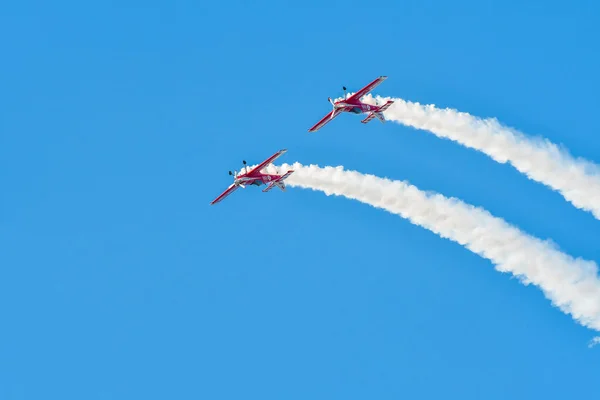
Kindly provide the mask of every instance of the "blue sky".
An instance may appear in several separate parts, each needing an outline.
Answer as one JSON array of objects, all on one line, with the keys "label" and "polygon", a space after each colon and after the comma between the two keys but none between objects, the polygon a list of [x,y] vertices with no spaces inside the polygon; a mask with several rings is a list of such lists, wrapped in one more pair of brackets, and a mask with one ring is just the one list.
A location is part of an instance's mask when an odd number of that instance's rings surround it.
[{"label": "blue sky", "polygon": [[600,350],[586,348],[592,333],[552,306],[539,290],[495,271],[489,262],[398,217],[349,200],[296,189],[265,194],[252,187],[211,208],[208,203],[231,183],[226,171],[260,161],[282,148],[290,150],[280,161],[336,165],[401,180],[480,206],[540,238],[551,238],[568,254],[600,262],[600,224],[589,214],[574,208],[558,194],[475,151],[393,123],[361,125],[358,116],[344,115],[315,134],[305,131],[331,109],[326,97],[340,96],[342,84],[355,91],[381,74],[390,76],[374,93],[449,107],[483,117],[492,117],[531,135],[541,135],[568,148],[572,154],[600,163],[600,140],[594,118],[599,108],[598,6],[590,2],[504,2],[500,5],[480,2],[326,2],[311,0],[288,5],[283,2],[114,1],[110,2],[34,1],[6,4],[0,14],[0,89],[0,181],[4,190],[0,199],[0,398],[5,399],[365,399],[467,399],[596,398],[599,394]]}]

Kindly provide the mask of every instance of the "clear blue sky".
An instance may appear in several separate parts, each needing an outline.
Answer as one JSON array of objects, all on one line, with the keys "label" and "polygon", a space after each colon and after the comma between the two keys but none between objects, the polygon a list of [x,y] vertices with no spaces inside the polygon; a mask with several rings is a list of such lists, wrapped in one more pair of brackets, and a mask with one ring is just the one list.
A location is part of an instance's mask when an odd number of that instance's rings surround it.
[{"label": "clear blue sky", "polygon": [[211,208],[208,203],[232,182],[226,171],[239,167],[243,159],[256,164],[282,147],[290,150],[280,161],[336,165],[398,179],[483,207],[536,236],[554,240],[567,253],[600,262],[600,224],[589,214],[574,208],[559,195],[475,151],[393,123],[361,125],[359,116],[344,115],[314,135],[305,131],[331,109],[326,97],[340,96],[342,84],[355,91],[381,74],[390,78],[374,92],[492,117],[532,135],[537,133],[565,146],[574,154],[600,163],[600,140],[596,117],[600,108],[599,6],[590,2],[486,2],[308,1],[289,3],[274,1],[26,1],[5,3],[0,14],[0,184],[0,400],[183,399],[591,399],[600,397],[600,348],[586,348],[593,333],[552,307],[537,288],[524,286],[469,251],[392,215],[352,201],[301,190],[263,192],[252,187]]}]

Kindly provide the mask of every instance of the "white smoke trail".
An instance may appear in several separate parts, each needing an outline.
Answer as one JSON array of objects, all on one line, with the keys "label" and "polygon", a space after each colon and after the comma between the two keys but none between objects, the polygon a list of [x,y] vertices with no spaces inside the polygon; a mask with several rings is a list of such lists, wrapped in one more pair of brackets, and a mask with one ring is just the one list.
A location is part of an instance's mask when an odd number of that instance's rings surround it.
[{"label": "white smoke trail", "polygon": [[421,130],[427,130],[439,137],[450,139],[470,148],[483,152],[499,163],[509,163],[532,180],[539,182],[557,191],[577,208],[591,212],[596,218],[600,220],[600,168],[595,164],[580,158],[576,159],[567,152],[547,140],[539,138],[530,138],[515,130],[501,125],[496,119],[481,119],[453,109],[440,109],[432,105],[423,105],[396,98],[369,95],[363,96],[362,101],[369,104],[382,104],[391,99],[395,101],[384,113],[386,119]]},{"label": "white smoke trail", "polygon": [[512,273],[526,285],[532,283],[538,286],[549,300],[562,311],[569,314],[582,325],[600,331],[600,283],[597,266],[594,262],[573,258],[559,251],[553,244],[530,236],[484,210],[467,204],[455,198],[447,198],[439,194],[424,192],[405,182],[386,179],[345,170],[341,167],[321,167],[314,165],[306,166],[296,163],[292,165],[284,164],[278,167],[272,165],[264,169],[270,173],[282,173],[290,169],[296,171],[285,181],[290,186],[322,191],[327,195],[344,196],[396,214],[443,237],[459,243],[478,255],[490,260],[498,271]]}]

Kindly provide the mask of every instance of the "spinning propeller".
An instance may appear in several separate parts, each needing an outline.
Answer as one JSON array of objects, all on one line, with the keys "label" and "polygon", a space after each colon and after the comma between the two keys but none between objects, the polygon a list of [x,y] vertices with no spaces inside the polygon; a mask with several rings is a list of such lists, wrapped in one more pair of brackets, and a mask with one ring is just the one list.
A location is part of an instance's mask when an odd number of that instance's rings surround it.
[{"label": "spinning propeller", "polygon": [[[330,97],[328,97],[328,101],[332,104],[333,107],[332,112],[330,118],[331,120],[334,116],[335,112],[335,110],[339,108],[342,108],[346,105],[340,104],[335,104]],[[345,86],[343,86],[344,95],[344,99],[345,101],[347,96],[346,94],[346,90],[347,90]]]},{"label": "spinning propeller", "polygon": [[[245,185],[237,181],[237,178],[239,174],[238,172],[234,170],[232,173],[232,171],[228,171],[229,175],[234,177],[234,183],[236,186],[240,186],[245,189]],[[247,172],[247,163],[244,159],[243,162],[246,174]]]}]

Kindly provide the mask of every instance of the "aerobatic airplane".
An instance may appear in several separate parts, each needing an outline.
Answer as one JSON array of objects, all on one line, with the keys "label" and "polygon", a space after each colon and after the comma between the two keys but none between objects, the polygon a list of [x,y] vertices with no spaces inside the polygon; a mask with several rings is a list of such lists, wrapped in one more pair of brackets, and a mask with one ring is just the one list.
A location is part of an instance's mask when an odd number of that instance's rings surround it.
[{"label": "aerobatic airplane", "polygon": [[[287,152],[287,149],[282,149],[251,170],[247,172],[248,166],[243,167],[246,171],[242,173],[229,171],[229,175],[234,176],[234,183],[229,186],[224,192],[211,202],[211,205],[215,204],[221,201],[240,187],[244,188],[248,185],[252,185],[259,186],[265,184],[269,184],[262,192],[266,192],[277,186],[284,192],[286,187],[284,181],[290,175],[295,171],[289,169],[284,175],[268,174],[264,174],[259,172],[264,168],[286,152]],[[245,160],[243,160],[243,165],[247,164]]]},{"label": "aerobatic airplane", "polygon": [[357,114],[368,113],[368,116],[360,122],[365,124],[367,123],[376,117],[383,123],[385,122],[382,112],[386,110],[393,102],[391,100],[380,106],[369,105],[361,102],[359,99],[371,91],[385,80],[388,76],[381,76],[351,96],[346,99],[346,87],[343,87],[344,93],[344,99],[334,103],[330,97],[328,97],[328,101],[333,105],[333,110],[307,131],[312,132],[316,131],[332,120],[343,112],[349,112]]}]

